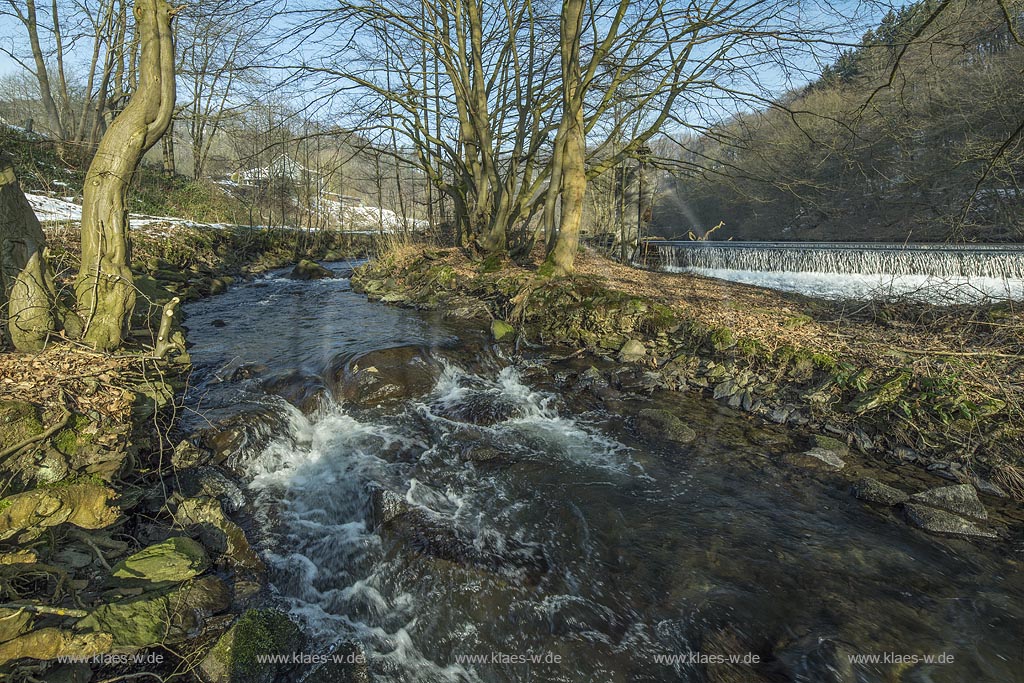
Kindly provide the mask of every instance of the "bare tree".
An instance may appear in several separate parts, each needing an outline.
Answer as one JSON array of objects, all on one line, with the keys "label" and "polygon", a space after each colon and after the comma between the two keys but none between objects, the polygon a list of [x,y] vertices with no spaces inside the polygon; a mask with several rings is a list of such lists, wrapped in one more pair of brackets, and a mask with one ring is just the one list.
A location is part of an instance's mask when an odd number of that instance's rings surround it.
[{"label": "bare tree", "polygon": [[86,176],[82,218],[82,264],[75,288],[80,312],[85,322],[84,339],[98,349],[112,349],[119,345],[134,306],[135,296],[129,265],[130,243],[126,196],[128,185],[144,153],[160,139],[170,123],[175,101],[174,52],[171,26],[173,11],[166,0],[136,0],[134,12],[138,37],[141,48],[138,69],[138,86],[124,110],[115,119],[100,142],[98,150]]}]

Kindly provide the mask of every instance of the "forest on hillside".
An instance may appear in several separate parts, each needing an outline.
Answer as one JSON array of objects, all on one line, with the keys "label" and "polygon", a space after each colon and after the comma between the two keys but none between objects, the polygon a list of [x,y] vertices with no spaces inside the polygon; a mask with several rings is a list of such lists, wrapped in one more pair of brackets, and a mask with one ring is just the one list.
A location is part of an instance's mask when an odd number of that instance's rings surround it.
[{"label": "forest on hillside", "polygon": [[984,0],[921,0],[891,12],[854,47],[847,49],[813,82],[755,110],[735,116],[704,134],[664,142],[659,202],[654,215],[654,232],[667,237],[702,231],[724,221],[715,238],[790,240],[936,241],[1024,242],[1024,145],[1021,113],[1024,109],[1024,47],[1015,26],[1021,11],[1021,4]]}]

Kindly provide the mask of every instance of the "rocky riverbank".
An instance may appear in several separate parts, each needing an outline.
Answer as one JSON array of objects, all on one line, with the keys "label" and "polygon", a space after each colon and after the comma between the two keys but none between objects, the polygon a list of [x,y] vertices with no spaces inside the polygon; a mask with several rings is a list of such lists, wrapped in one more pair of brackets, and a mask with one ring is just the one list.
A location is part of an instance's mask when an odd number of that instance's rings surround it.
[{"label": "rocky riverbank", "polygon": [[[72,681],[108,680],[145,671],[161,677],[176,675],[211,681],[273,681],[282,667],[256,665],[254,654],[301,651],[302,634],[283,612],[273,609],[267,595],[265,569],[243,532],[242,493],[228,477],[209,465],[211,455],[185,438],[176,425],[191,367],[179,313],[175,313],[169,354],[158,358],[152,350],[163,307],[173,299],[186,300],[223,292],[238,278],[309,258],[339,259],[364,255],[371,246],[365,236],[301,235],[286,231],[151,226],[135,235],[134,269],[138,295],[129,347],[114,355],[98,354],[66,340],[55,340],[39,355],[0,353],[0,678],[15,681],[55,680]],[[59,271],[71,274],[76,268],[76,236],[61,230],[48,235]]]},{"label": "rocky riverbank", "polygon": [[[879,466],[923,468],[954,483],[965,484],[996,498],[1024,500],[1024,414],[1021,410],[1024,387],[1024,314],[1013,304],[943,309],[902,303],[842,305],[694,276],[661,274],[627,268],[591,253],[581,257],[578,276],[554,280],[539,276],[534,268],[512,264],[476,263],[457,250],[407,248],[355,270],[352,287],[382,302],[444,312],[448,316],[489,323],[495,340],[512,342],[519,348],[540,344],[569,347],[573,354],[619,362],[615,370],[590,377],[613,392],[662,390],[697,392],[736,409],[834,441],[857,457],[875,461]],[[840,468],[842,461],[812,454],[813,466]]]}]

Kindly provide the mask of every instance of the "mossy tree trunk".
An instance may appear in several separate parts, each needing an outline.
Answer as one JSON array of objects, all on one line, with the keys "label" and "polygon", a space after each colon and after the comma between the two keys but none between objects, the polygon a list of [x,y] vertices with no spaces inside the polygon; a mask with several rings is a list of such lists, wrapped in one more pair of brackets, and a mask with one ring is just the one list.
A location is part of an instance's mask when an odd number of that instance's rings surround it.
[{"label": "mossy tree trunk", "polygon": [[82,264],[75,288],[80,311],[85,321],[84,341],[99,349],[108,350],[120,345],[135,303],[135,292],[129,266],[130,254],[127,196],[129,183],[143,156],[161,137],[169,126],[175,101],[174,52],[171,24],[174,12],[165,0],[136,0],[134,8],[137,36],[141,46],[138,70],[138,87],[125,108],[114,120],[101,140],[85,180],[82,223]]},{"label": "mossy tree trunk", "polygon": [[45,236],[31,206],[20,188],[10,158],[0,152],[0,316],[7,320],[9,338],[18,351],[36,351],[43,348],[48,334],[55,329],[54,309],[55,289],[48,272],[44,254]]},{"label": "mossy tree trunk", "polygon": [[[559,150],[558,167],[552,175],[552,186],[559,194],[561,208],[559,220],[552,226],[545,268],[551,275],[564,275],[573,272],[582,222],[587,181],[583,99],[584,88],[580,57],[581,38],[583,29],[583,17],[586,4],[583,0],[562,0],[560,30],[563,120],[558,132],[563,138],[554,142]],[[553,185],[557,176],[560,186]]]}]

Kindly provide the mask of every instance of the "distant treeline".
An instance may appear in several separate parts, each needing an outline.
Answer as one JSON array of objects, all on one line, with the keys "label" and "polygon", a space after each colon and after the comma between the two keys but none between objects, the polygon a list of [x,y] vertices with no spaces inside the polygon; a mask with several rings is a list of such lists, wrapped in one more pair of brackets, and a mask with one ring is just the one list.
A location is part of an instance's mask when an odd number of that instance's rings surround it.
[{"label": "distant treeline", "polygon": [[1024,241],[1024,47],[1020,27],[1024,4],[1019,0],[922,0],[891,13],[855,47],[847,50],[811,84],[762,110],[735,117],[707,134],[690,138],[662,151],[673,174],[662,176],[662,193],[654,214],[653,232],[666,236],[684,235],[691,229],[698,234],[724,220],[725,226],[715,238],[758,239]]}]

